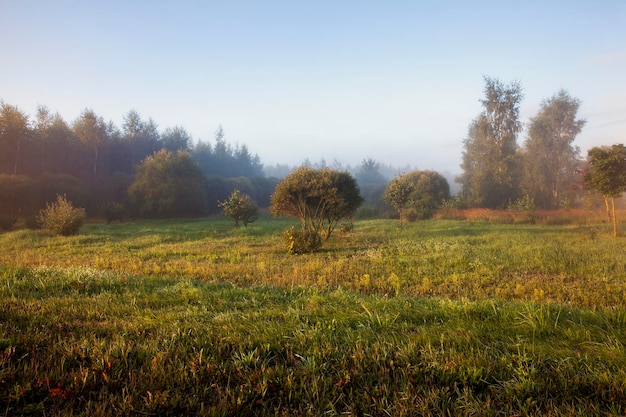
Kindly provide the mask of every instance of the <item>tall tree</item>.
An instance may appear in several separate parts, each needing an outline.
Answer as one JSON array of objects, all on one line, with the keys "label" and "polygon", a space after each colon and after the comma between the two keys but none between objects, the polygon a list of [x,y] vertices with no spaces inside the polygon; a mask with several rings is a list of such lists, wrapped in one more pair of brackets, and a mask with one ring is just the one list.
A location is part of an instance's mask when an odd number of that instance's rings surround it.
[{"label": "tall tree", "polygon": [[190,134],[186,130],[186,129],[180,126],[176,126],[172,128],[166,128],[164,132],[161,135],[161,141],[164,148],[172,152],[180,151],[185,151],[189,150],[192,138]]},{"label": "tall tree", "polygon": [[552,97],[543,101],[537,115],[531,119],[528,131],[528,137],[524,145],[523,162],[524,167],[523,178],[523,189],[535,202],[540,208],[559,208],[562,203],[564,193],[572,188],[577,179],[577,172],[580,162],[580,149],[572,144],[575,138],[581,131],[585,124],[585,120],[577,119],[577,115],[580,104],[580,100],[573,98],[565,90],[561,90]]},{"label": "tall tree", "polygon": [[247,146],[245,144],[236,147],[234,153],[233,167],[236,170],[234,175],[250,177],[262,176],[263,170],[263,166],[258,155],[252,155]]},{"label": "tall tree", "polygon": [[367,158],[362,161],[358,171],[356,175],[356,179],[361,187],[369,185],[377,185],[384,184],[386,181],[385,177],[380,173],[381,164],[372,158]]},{"label": "tall tree", "polygon": [[521,101],[523,97],[521,86],[517,81],[506,85],[497,79],[485,77],[485,98],[481,100],[483,111],[470,125],[468,138],[464,142],[464,148],[461,167],[464,171],[458,179],[462,186],[462,192],[464,197],[470,205],[494,208],[503,207],[517,197],[519,185],[519,170],[517,136],[522,126],[519,120],[519,110]]},{"label": "tall tree", "polygon": [[144,160],[146,156],[151,155],[161,147],[159,143],[160,137],[157,124],[151,119],[146,122],[144,122],[139,114],[136,110],[131,110],[123,117],[122,132],[123,138],[129,150],[128,157],[129,170],[132,172],[133,168]]},{"label": "tall tree", "polygon": [[90,109],[85,109],[74,123],[73,128],[74,132],[80,141],[93,149],[93,175],[96,179],[98,175],[99,157],[99,149],[107,143],[107,127],[102,117],[96,115],[94,111]]},{"label": "tall tree", "polygon": [[590,170],[584,174],[584,182],[600,193],[604,198],[608,212],[610,200],[611,204],[614,237],[617,237],[617,222],[615,212],[615,198],[619,198],[626,190],[626,147],[622,144],[616,144],[609,147],[597,147],[591,148],[588,152]]},{"label": "tall tree", "polygon": [[221,124],[215,132],[215,144],[213,147],[213,168],[216,174],[224,177],[228,177],[232,176],[229,169],[230,161],[232,158],[232,149],[225,140],[225,133]]},{"label": "tall tree", "polygon": [[47,167],[47,154],[49,146],[48,140],[50,129],[54,120],[54,116],[46,106],[42,105],[38,106],[33,127],[33,138],[39,148],[39,160],[40,166],[39,173],[45,172]]},{"label": "tall tree", "polygon": [[21,152],[23,144],[29,136],[29,125],[28,116],[17,107],[0,101],[0,172],[11,173],[16,176],[20,169],[19,164],[21,157]]}]

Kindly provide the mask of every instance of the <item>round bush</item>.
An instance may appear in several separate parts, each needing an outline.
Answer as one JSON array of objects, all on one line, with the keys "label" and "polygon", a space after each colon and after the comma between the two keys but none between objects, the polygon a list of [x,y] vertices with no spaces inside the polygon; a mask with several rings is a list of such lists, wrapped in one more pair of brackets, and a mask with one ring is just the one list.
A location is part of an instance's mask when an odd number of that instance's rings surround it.
[{"label": "round bush", "polygon": [[39,214],[39,221],[42,227],[43,232],[50,235],[55,236],[59,235],[64,236],[68,236],[77,234],[85,219],[85,210],[82,208],[76,208],[63,196],[58,195],[55,202],[47,204],[45,209],[42,209]]}]

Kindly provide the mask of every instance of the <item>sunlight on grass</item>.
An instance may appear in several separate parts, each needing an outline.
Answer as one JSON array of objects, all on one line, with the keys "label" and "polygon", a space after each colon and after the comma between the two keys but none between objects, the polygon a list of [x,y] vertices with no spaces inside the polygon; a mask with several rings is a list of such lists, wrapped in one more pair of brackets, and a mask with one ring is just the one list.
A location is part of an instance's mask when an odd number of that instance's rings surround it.
[{"label": "sunlight on grass", "polygon": [[174,222],[144,222],[110,225],[87,225],[79,236],[66,238],[44,237],[35,232],[17,231],[0,235],[0,299],[0,408],[7,415],[139,415],[364,415],[593,415],[626,413],[626,285],[626,254],[619,241],[601,233],[590,239],[571,226],[532,226],[446,221],[415,223],[398,232],[393,221],[357,221],[353,233],[336,236],[318,253],[287,257],[280,235],[289,221],[264,219],[245,229],[234,230],[219,219]]}]

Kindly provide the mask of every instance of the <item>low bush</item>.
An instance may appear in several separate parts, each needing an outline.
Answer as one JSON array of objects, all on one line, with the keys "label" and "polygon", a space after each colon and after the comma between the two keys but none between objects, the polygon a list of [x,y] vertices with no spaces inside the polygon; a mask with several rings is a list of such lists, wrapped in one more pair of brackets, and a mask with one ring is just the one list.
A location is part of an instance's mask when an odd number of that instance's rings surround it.
[{"label": "low bush", "polygon": [[286,230],[285,234],[285,238],[287,245],[287,252],[290,254],[298,254],[314,252],[321,247],[322,242],[321,237],[317,232],[309,230],[299,230],[294,227]]},{"label": "low bush", "polygon": [[76,235],[84,222],[85,216],[85,210],[82,208],[76,208],[63,196],[58,195],[55,202],[47,204],[45,209],[42,209],[39,214],[39,221],[42,227],[44,233],[54,236],[60,235],[65,236]]}]

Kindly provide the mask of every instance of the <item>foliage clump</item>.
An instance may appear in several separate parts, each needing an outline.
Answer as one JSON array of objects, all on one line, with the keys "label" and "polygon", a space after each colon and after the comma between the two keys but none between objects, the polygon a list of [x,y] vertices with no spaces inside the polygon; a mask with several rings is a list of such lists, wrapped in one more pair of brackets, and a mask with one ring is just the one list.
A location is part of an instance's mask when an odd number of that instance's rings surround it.
[{"label": "foliage clump", "polygon": [[68,236],[77,234],[84,222],[86,216],[84,208],[75,208],[64,196],[58,195],[56,201],[51,203],[46,204],[46,208],[42,209],[39,214],[39,221],[42,227],[42,231],[47,234],[54,236]]},{"label": "foliage clump", "polygon": [[[588,151],[590,169],[584,175],[584,181],[586,185],[594,189],[602,195],[604,200],[609,219],[613,220],[614,237],[617,237],[617,222],[615,214],[615,198],[620,198],[626,190],[626,147],[622,144],[616,144],[609,147],[594,147]],[[612,204],[609,208],[609,200]]]},{"label": "foliage clump", "polygon": [[421,171],[417,170],[405,174],[399,175],[394,178],[388,183],[382,196],[383,200],[392,206],[398,211],[399,219],[399,227],[402,228],[404,218],[411,222],[420,219],[426,219],[431,218],[444,201],[449,198],[449,185],[446,179],[440,174],[434,171],[427,170]]},{"label": "foliage clump", "polygon": [[523,222],[529,223],[533,224],[537,222],[538,217],[535,203],[534,198],[526,194],[511,203],[510,202],[508,209],[511,211],[516,212],[523,213]]},{"label": "foliage clump", "polygon": [[291,227],[285,231],[284,235],[287,246],[287,252],[290,254],[300,254],[313,252],[317,250],[321,247],[322,243],[320,234],[312,230],[299,230],[294,227]]},{"label": "foliage clump", "polygon": [[135,181],[128,190],[129,195],[139,215],[143,217],[161,218],[184,217],[196,217],[206,214],[205,178],[198,164],[192,160],[189,153],[180,151],[174,153],[164,149],[146,158],[137,168],[137,173]]},{"label": "foliage clump", "polygon": [[363,199],[356,181],[349,173],[326,168],[317,170],[306,165],[297,169],[282,180],[277,186],[271,198],[270,212],[276,216],[286,216],[298,219],[301,224],[302,235],[304,240],[315,239],[313,235],[323,235],[327,241],[342,218],[352,218],[356,210],[362,204]]},{"label": "foliage clump", "polygon": [[239,223],[242,222],[246,228],[249,222],[251,223],[258,219],[258,207],[249,195],[241,192],[237,189],[234,189],[227,201],[219,202],[219,206],[223,208],[224,217],[235,221],[235,227],[239,227]]}]

